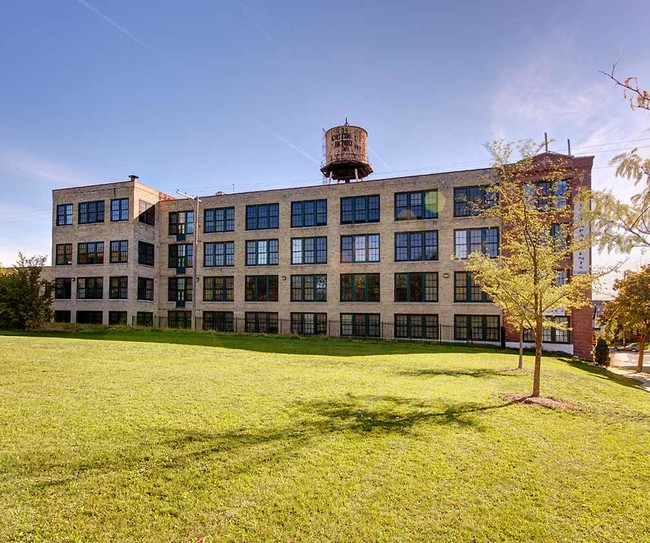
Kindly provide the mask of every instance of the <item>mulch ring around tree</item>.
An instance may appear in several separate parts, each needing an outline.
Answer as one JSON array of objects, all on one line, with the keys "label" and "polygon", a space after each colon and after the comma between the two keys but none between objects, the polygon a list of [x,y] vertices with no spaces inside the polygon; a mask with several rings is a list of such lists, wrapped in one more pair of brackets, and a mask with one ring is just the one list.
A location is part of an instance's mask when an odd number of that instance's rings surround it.
[{"label": "mulch ring around tree", "polygon": [[579,411],[582,409],[577,405],[566,401],[544,397],[532,397],[527,395],[511,393],[502,395],[505,400],[535,407],[543,407],[555,410],[574,411]]}]

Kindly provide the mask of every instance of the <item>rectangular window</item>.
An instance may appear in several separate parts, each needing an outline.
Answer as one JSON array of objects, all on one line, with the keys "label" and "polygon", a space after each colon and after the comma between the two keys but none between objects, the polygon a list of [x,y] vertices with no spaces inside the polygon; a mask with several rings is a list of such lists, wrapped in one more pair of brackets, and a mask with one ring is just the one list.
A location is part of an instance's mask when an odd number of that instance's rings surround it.
[{"label": "rectangular window", "polygon": [[183,303],[187,301],[192,301],[192,279],[187,277],[170,277],[168,280],[168,301],[173,302],[179,302]]},{"label": "rectangular window", "polygon": [[[547,327],[542,329],[542,341],[545,343],[558,343],[567,344],[571,343],[570,331],[568,329],[570,322],[568,317],[564,316],[546,317],[554,322],[563,324],[568,328],[560,329]],[[524,329],[524,342],[534,342],[535,340],[534,331],[531,329]]]},{"label": "rectangular window", "polygon": [[194,211],[180,211],[178,212],[169,212],[169,229],[168,231],[169,235],[176,235],[193,234],[194,228]]},{"label": "rectangular window", "polygon": [[366,235],[359,235],[341,236],[341,263],[354,262],[380,262],[380,234],[368,234]]},{"label": "rectangular window", "polygon": [[215,276],[213,277],[204,277],[204,283],[203,300],[217,302],[234,301],[234,276]]},{"label": "rectangular window", "polygon": [[148,278],[138,277],[138,284],[137,299],[145,301],[154,301],[154,279]]},{"label": "rectangular window", "polygon": [[395,261],[438,261],[438,231],[422,231],[420,232],[407,232],[395,234]]},{"label": "rectangular window", "polygon": [[168,267],[171,268],[184,269],[193,267],[193,244],[169,244],[169,250]]},{"label": "rectangular window", "polygon": [[56,259],[55,261],[56,265],[72,265],[72,243],[67,243],[65,244],[56,244]]},{"label": "rectangular window", "polygon": [[128,276],[120,276],[118,277],[109,277],[109,299],[128,299]]},{"label": "rectangular window", "polygon": [[246,241],[246,266],[269,265],[277,265],[279,262],[279,243],[278,239],[272,239],[268,240],[256,240]]},{"label": "rectangular window", "polygon": [[340,336],[345,337],[380,337],[380,314],[354,313],[344,313],[340,315]]},{"label": "rectangular window", "polygon": [[168,313],[168,324],[169,328],[182,329],[191,329],[191,311],[174,311],[170,310]]},{"label": "rectangular window", "polygon": [[566,207],[569,203],[569,180],[554,181],[544,180],[533,183],[527,183],[523,189],[526,196],[530,204],[535,206],[539,211],[547,211],[554,208],[559,209]]},{"label": "rectangular window", "polygon": [[549,231],[550,241],[552,244],[552,246],[556,252],[561,254],[566,252],[569,244],[569,238],[568,225],[564,224],[555,223],[551,225]]},{"label": "rectangular window", "polygon": [[469,272],[462,271],[454,273],[454,302],[459,303],[488,303],[492,301],[488,295],[473,280],[473,275]]},{"label": "rectangular window", "polygon": [[434,314],[417,315],[413,314],[394,314],[394,332],[395,338],[406,339],[414,339],[439,340],[439,328],[438,315]]},{"label": "rectangular window", "polygon": [[213,208],[204,210],[204,233],[226,232],[235,231],[234,221],[235,209],[234,207],[226,207],[224,208]]},{"label": "rectangular window", "polygon": [[136,325],[139,326],[153,327],[153,312],[137,312],[136,317]]},{"label": "rectangular window", "polygon": [[54,322],[57,323],[71,323],[71,311],[69,310],[55,310],[54,313]]},{"label": "rectangular window", "polygon": [[500,341],[500,320],[499,316],[487,315],[454,315],[454,336],[455,340],[466,341],[492,341],[496,342]]},{"label": "rectangular window", "polygon": [[54,284],[54,299],[71,299],[72,282],[71,278],[56,278]]},{"label": "rectangular window", "polygon": [[395,193],[395,221],[409,220],[432,219],[438,218],[438,194],[437,190]]},{"label": "rectangular window", "polygon": [[379,195],[364,196],[348,197],[341,198],[340,204],[341,208],[341,224],[348,224],[367,223],[380,222],[380,199]]},{"label": "rectangular window", "polygon": [[466,259],[471,252],[480,252],[493,258],[497,257],[499,253],[499,227],[492,227],[486,228],[459,230],[454,230],[455,257],[461,259]]},{"label": "rectangular window", "polygon": [[149,225],[155,225],[155,204],[143,200],[139,200],[139,214],[138,218],[139,222]]},{"label": "rectangular window", "polygon": [[111,222],[125,221],[129,220],[129,198],[120,198],[118,199],[111,199]]},{"label": "rectangular window", "polygon": [[340,279],[340,302],[380,302],[380,274],[376,273],[371,274],[341,274]]},{"label": "rectangular window", "polygon": [[394,290],[395,298],[395,302],[438,302],[438,272],[410,272],[408,273],[396,273]]},{"label": "rectangular window", "polygon": [[126,263],[128,260],[128,240],[121,240],[117,241],[110,241],[110,263]]},{"label": "rectangular window", "polygon": [[77,299],[103,299],[103,277],[77,277]]},{"label": "rectangular window", "polygon": [[311,200],[309,201],[299,201],[291,203],[291,227],[305,227],[322,226],[327,224],[327,200]]},{"label": "rectangular window", "polygon": [[279,203],[274,203],[272,204],[268,204],[250,205],[246,206],[246,230],[276,229],[279,228]]},{"label": "rectangular window", "polygon": [[79,224],[101,223],[104,222],[104,200],[99,201],[83,202],[78,204]]},{"label": "rectangular window", "polygon": [[291,238],[292,247],[291,264],[322,264],[327,263],[327,237],[311,237],[309,238]]},{"label": "rectangular window", "polygon": [[109,320],[108,325],[128,325],[128,317],[126,311],[109,311]]},{"label": "rectangular window", "polygon": [[278,301],[278,275],[261,275],[259,276],[245,276],[245,301],[266,302]]},{"label": "rectangular window", "polygon": [[77,264],[102,264],[104,261],[104,242],[85,242],[83,243],[78,243],[78,247]]},{"label": "rectangular window", "polygon": [[295,334],[304,335],[327,335],[327,313],[291,313],[291,332]]},{"label": "rectangular window", "polygon": [[229,241],[227,242],[220,242],[204,243],[204,267],[230,267],[234,266],[234,241]]},{"label": "rectangular window", "polygon": [[458,187],[454,188],[454,217],[478,216],[486,209],[492,208],[497,202],[497,193],[488,186],[470,186],[466,187]]},{"label": "rectangular window", "polygon": [[138,263],[144,265],[150,266],[154,266],[154,245],[146,242],[138,241]]},{"label": "rectangular window", "polygon": [[68,225],[73,225],[73,204],[61,204],[57,206],[57,215],[56,224],[57,226]]},{"label": "rectangular window", "polygon": [[203,329],[221,332],[234,332],[234,312],[229,312],[203,311]]},{"label": "rectangular window", "polygon": [[291,275],[291,302],[327,302],[327,275]]},{"label": "rectangular window", "polygon": [[245,331],[248,333],[262,333],[277,334],[279,330],[278,325],[278,313],[270,312],[245,312]]},{"label": "rectangular window", "polygon": [[103,311],[76,311],[76,324],[92,324],[99,325],[103,324]]}]

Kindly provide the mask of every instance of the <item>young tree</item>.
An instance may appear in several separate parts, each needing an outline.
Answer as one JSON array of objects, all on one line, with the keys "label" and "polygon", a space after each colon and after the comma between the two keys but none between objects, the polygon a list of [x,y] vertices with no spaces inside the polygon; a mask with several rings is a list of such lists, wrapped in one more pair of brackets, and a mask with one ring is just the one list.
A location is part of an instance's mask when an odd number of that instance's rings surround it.
[{"label": "young tree", "polygon": [[[610,191],[595,191],[584,197],[591,200],[591,213],[592,229],[600,248],[609,250],[616,249],[627,253],[636,247],[650,247],[650,159],[644,159],[635,148],[628,152],[617,155],[610,161],[610,165],[616,165],[616,176],[634,181],[635,186],[640,185],[640,191],[632,196],[629,203],[622,202]],[[623,94],[633,110],[650,111],[650,92],[639,87],[637,79],[633,76],[621,81],[614,76],[614,67],[610,73],[601,72],[623,89]]]},{"label": "young tree", "polygon": [[[549,328],[565,328],[564,324],[555,321],[551,314],[588,306],[592,279],[590,274],[571,275],[567,273],[574,251],[588,248],[589,240],[579,240],[574,231],[579,225],[573,223],[567,179],[571,165],[562,156],[546,154],[535,156],[540,147],[528,140],[516,143],[494,142],[487,146],[495,160],[493,168],[499,178],[488,189],[493,196],[481,212],[485,218],[496,219],[501,226],[501,255],[496,259],[477,251],[469,255],[466,269],[474,274],[474,280],[504,311],[513,323],[522,322],[524,327],[532,330],[535,338],[535,358],[532,397],[540,396],[541,359],[543,330]],[[521,159],[512,162],[514,153],[521,155]]]},{"label": "young tree", "polygon": [[50,320],[51,314],[51,283],[41,278],[46,257],[42,256],[26,257],[20,253],[18,263],[11,269],[0,276],[0,328],[18,329],[37,328]]},{"label": "young tree", "polygon": [[604,312],[601,318],[605,325],[606,332],[611,336],[620,327],[629,328],[635,331],[640,335],[639,352],[637,363],[637,372],[642,372],[645,346],[650,338],[650,266],[645,266],[641,271],[629,273],[622,279],[615,281],[614,290],[618,293],[612,301],[606,303]]}]

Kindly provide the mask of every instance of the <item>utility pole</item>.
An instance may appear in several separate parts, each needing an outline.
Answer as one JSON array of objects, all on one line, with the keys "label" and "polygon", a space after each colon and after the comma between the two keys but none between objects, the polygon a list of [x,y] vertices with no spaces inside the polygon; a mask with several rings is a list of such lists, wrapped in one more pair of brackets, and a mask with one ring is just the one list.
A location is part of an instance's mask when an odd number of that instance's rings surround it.
[{"label": "utility pole", "polygon": [[193,254],[192,258],[193,262],[192,271],[192,281],[191,326],[192,331],[196,329],[196,300],[198,292],[197,278],[198,258],[198,239],[200,230],[199,227],[199,218],[200,200],[199,196],[194,195],[190,195],[180,190],[176,190],[176,193],[194,201],[194,222],[193,245]]}]

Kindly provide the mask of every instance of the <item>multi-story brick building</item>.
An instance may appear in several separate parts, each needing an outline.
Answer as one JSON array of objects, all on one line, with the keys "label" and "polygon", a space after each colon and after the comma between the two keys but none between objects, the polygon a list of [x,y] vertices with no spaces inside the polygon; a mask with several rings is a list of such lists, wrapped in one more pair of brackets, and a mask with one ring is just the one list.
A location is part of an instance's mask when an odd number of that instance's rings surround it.
[{"label": "multi-story brick building", "polygon": [[[462,171],[264,191],[200,196],[200,201],[175,198],[141,184],[135,175],[129,181],[53,190],[53,267],[55,320],[64,322],[193,327],[211,330],[286,333],[507,343],[518,341],[515,335],[504,331],[501,311],[476,287],[464,269],[463,258],[476,249],[498,257],[501,225],[477,215],[471,203],[486,197],[483,188],[495,173],[488,168]],[[548,330],[546,347],[588,357],[591,349],[591,312],[589,308],[556,317],[569,320],[573,331]],[[566,181],[573,187],[589,187],[593,157],[563,157],[571,162]],[[590,253],[580,255],[580,266],[589,265]]]}]

